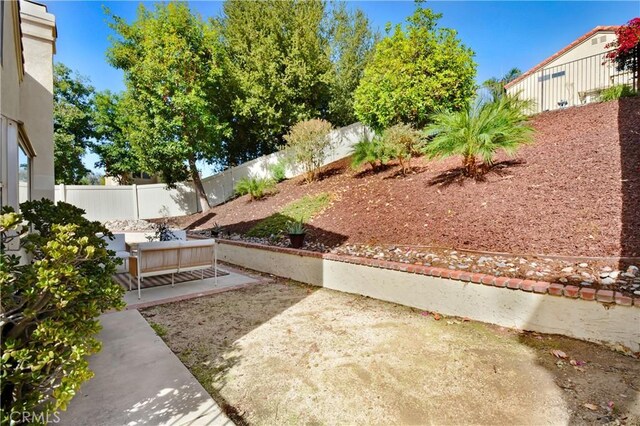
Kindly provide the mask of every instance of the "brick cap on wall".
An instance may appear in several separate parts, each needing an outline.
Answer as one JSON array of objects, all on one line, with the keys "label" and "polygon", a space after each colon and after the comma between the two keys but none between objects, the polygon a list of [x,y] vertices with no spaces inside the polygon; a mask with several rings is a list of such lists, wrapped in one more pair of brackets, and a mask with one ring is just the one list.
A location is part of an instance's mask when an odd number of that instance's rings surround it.
[{"label": "brick cap on wall", "polygon": [[548,294],[554,296],[572,298],[598,302],[609,305],[613,304],[640,307],[640,297],[631,297],[621,293],[602,289],[598,290],[585,287],[581,288],[571,285],[506,277],[497,277],[492,275],[413,264],[331,253],[323,253],[297,249],[266,245],[235,240],[217,239],[216,241],[221,244],[257,249],[305,257],[319,258],[334,261],[416,274],[450,279],[456,281],[499,287],[514,290],[540,294]]}]

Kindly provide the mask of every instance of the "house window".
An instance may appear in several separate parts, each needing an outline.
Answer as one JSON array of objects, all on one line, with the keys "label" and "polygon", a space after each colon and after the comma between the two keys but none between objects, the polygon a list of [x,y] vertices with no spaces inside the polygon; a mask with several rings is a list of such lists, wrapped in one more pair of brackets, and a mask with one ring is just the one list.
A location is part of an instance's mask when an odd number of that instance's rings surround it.
[{"label": "house window", "polygon": [[551,76],[550,74],[546,74],[538,77],[538,81],[541,82],[548,80],[552,77]]},{"label": "house window", "polygon": [[19,203],[30,200],[31,172],[31,160],[22,146],[19,146],[18,153],[18,199]]},{"label": "house window", "polygon": [[556,72],[551,75],[552,78],[556,78],[564,76],[566,74],[565,71],[558,71],[560,72]]}]

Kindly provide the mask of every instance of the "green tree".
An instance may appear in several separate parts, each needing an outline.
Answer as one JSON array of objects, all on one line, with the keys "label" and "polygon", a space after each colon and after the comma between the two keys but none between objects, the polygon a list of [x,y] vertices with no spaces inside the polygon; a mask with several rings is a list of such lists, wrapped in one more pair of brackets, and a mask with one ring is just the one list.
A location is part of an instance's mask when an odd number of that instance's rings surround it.
[{"label": "green tree", "polygon": [[521,145],[532,142],[533,129],[527,122],[526,110],[531,106],[531,101],[523,101],[514,96],[506,95],[488,102],[472,104],[470,103],[460,111],[444,111],[436,113],[430,118],[432,122],[424,131],[433,139],[426,145],[425,152],[431,158],[459,155],[463,157],[464,175],[471,177],[479,177],[486,173],[498,151],[503,151],[510,155],[514,154]]},{"label": "green tree", "polygon": [[322,30],[325,7],[321,0],[298,1],[288,0],[266,2],[262,1],[227,0],[223,7],[223,15],[217,22],[222,31],[227,61],[228,80],[226,84],[231,126],[234,133],[225,146],[229,163],[238,163],[274,151],[282,142],[282,138],[290,126],[304,119],[326,116],[331,92],[332,66],[329,56],[329,40]]},{"label": "green tree", "polygon": [[439,108],[458,110],[465,106],[474,93],[475,87],[474,79],[476,66],[473,60],[474,53],[460,42],[454,29],[436,28],[441,15],[419,5],[413,15],[408,18],[405,26],[398,24],[393,31],[388,27],[387,36],[377,44],[372,59],[366,67],[363,77],[355,93],[355,112],[359,120],[377,130],[381,130],[394,124],[409,123],[420,129],[428,123],[429,115]]},{"label": "green tree", "polygon": [[161,173],[164,181],[170,186],[188,178],[192,179],[202,210],[210,208],[197,166],[197,161],[202,160],[212,163],[222,156],[222,142],[227,133],[227,127],[223,119],[221,110],[227,107],[221,101],[220,92],[223,84],[222,53],[219,41],[220,37],[214,26],[206,24],[199,15],[194,15],[185,3],[174,2],[166,4],[157,3],[153,12],[140,5],[136,20],[129,25],[121,18],[110,14],[112,21],[110,26],[120,36],[113,39],[107,55],[110,63],[115,67],[124,71],[126,87],[124,97],[130,119],[124,133],[126,138],[140,155],[140,163],[143,169],[155,173]]},{"label": "green tree", "polygon": [[512,68],[501,78],[497,78],[493,77],[483,82],[482,86],[487,89],[492,99],[496,99],[503,96],[506,93],[505,86],[507,84],[519,77],[522,73],[520,69],[516,68]]},{"label": "green tree", "polygon": [[130,184],[132,180],[132,173],[142,171],[142,167],[137,150],[129,142],[126,135],[126,128],[130,126],[129,119],[130,115],[122,95],[106,91],[95,94],[95,114],[94,119],[97,142],[92,147],[93,151],[99,156],[100,160],[96,163],[96,167],[104,167],[106,175],[114,178],[121,184]]},{"label": "green tree", "polygon": [[333,7],[328,15],[330,40],[331,58],[333,65],[333,75],[330,88],[329,119],[335,126],[340,127],[351,124],[357,121],[354,110],[354,94],[364,73],[365,66],[371,58],[378,35],[372,30],[368,19],[362,10],[358,9],[350,12],[345,2],[339,2]]},{"label": "green tree", "polygon": [[89,171],[81,161],[91,140],[95,135],[93,127],[94,88],[88,83],[87,79],[74,73],[71,69],[61,63],[55,63],[54,68],[54,155],[55,177],[56,183],[79,184]]}]

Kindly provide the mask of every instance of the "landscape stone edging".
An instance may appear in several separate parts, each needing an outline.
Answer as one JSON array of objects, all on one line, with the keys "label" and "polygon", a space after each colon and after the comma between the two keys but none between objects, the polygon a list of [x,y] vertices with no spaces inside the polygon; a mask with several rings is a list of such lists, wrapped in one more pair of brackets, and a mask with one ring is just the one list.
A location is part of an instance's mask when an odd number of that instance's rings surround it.
[{"label": "landscape stone edging", "polygon": [[602,289],[598,290],[570,285],[506,277],[497,277],[492,275],[413,264],[330,253],[323,253],[283,247],[273,246],[234,240],[216,239],[219,243],[295,255],[303,257],[311,257],[398,271],[443,278],[480,285],[486,285],[498,287],[505,287],[509,289],[570,298],[578,298],[588,301],[594,301],[606,304],[615,304],[625,306],[634,306],[640,308],[640,297],[630,297],[618,292]]}]

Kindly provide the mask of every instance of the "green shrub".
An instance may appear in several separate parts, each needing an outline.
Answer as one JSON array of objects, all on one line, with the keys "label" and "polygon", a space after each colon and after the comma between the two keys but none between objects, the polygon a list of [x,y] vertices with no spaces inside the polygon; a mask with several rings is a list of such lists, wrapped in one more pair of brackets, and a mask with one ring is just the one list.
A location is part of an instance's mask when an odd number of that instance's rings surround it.
[{"label": "green shrub", "polygon": [[272,180],[278,183],[286,180],[286,165],[284,161],[279,161],[269,167],[269,172],[270,170]]},{"label": "green shrub", "polygon": [[366,163],[370,165],[373,171],[377,171],[381,166],[386,164],[390,159],[390,153],[381,137],[376,135],[372,138],[366,137],[364,138],[354,145],[351,153],[352,159],[351,166],[354,170]]},{"label": "green shrub", "polygon": [[600,100],[604,102],[629,97],[635,96],[638,94],[632,88],[623,84],[615,85],[603,90],[600,95]]},{"label": "green shrub", "polygon": [[332,125],[327,121],[319,119],[314,119],[300,122],[293,126],[288,134],[283,137],[287,142],[286,147],[293,163],[302,167],[306,175],[305,178],[308,183],[316,179],[318,175],[318,170],[322,165],[333,145],[329,134],[332,129]]},{"label": "green shrub", "polygon": [[316,195],[308,195],[285,206],[281,211],[270,216],[264,219],[254,226],[247,234],[248,236],[265,238],[283,233],[291,222],[306,222],[325,209],[331,203],[331,195],[328,193],[321,193]]},{"label": "green shrub", "polygon": [[[0,321],[2,353],[0,379],[2,396],[0,410],[2,424],[12,424],[25,413],[39,414],[42,421],[60,410],[64,410],[82,383],[93,376],[88,367],[87,356],[99,351],[102,344],[94,337],[100,328],[97,317],[107,310],[123,307],[122,295],[124,291],[112,278],[116,270],[116,262],[110,257],[105,241],[97,237],[96,233],[112,234],[98,222],[91,222],[83,217],[84,211],[66,203],[44,200],[21,203],[21,214],[14,213],[10,207],[4,207],[0,216],[0,233],[2,248],[0,267],[1,301]],[[26,253],[27,264],[21,264],[19,256],[4,250],[17,237]],[[25,231],[32,227],[32,232],[25,236]],[[28,226],[20,230],[23,220]]]},{"label": "green shrub", "polygon": [[486,173],[492,163],[497,152],[501,150],[509,154],[514,154],[521,145],[533,142],[533,129],[528,123],[525,113],[530,106],[532,102],[520,100],[517,96],[508,95],[492,101],[473,105],[469,104],[463,110],[454,112],[446,111],[432,115],[432,124],[425,129],[427,134],[434,137],[425,148],[425,153],[432,158],[459,155],[463,156],[463,167],[464,175],[472,177],[479,177]]},{"label": "green shrub", "polygon": [[408,124],[398,124],[384,130],[382,137],[382,144],[385,155],[392,159],[397,159],[399,162],[404,175],[410,166],[412,156],[420,154],[424,143],[424,137],[422,133]]},{"label": "green shrub", "polygon": [[270,179],[250,178],[244,178],[239,180],[235,188],[235,193],[240,196],[249,194],[251,200],[258,200],[263,198],[270,194],[274,186],[274,182]]}]

